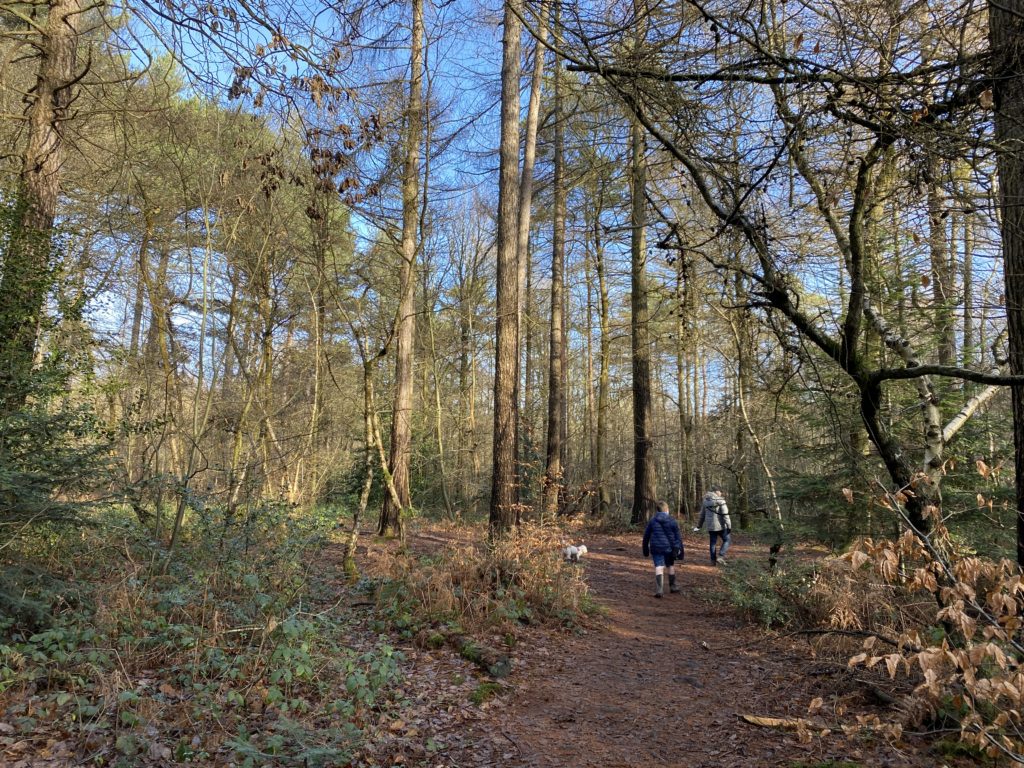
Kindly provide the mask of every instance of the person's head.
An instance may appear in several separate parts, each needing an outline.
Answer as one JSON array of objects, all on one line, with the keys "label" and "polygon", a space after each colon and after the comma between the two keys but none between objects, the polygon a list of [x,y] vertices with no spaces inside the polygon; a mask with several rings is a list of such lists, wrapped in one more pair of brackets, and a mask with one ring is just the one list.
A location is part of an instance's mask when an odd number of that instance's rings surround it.
[{"label": "person's head", "polygon": [[724,495],[724,489],[719,485],[716,484],[711,486],[711,492],[720,495]]},{"label": "person's head", "polygon": [[669,513],[669,506],[667,502],[663,501],[659,501],[657,504],[657,511],[660,512]]}]

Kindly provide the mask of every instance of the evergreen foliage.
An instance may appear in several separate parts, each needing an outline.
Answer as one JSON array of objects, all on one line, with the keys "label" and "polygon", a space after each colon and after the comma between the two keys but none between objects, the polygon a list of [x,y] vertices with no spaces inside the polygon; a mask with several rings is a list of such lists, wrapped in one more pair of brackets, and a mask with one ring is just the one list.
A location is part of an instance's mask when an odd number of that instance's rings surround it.
[{"label": "evergreen foliage", "polygon": [[[9,407],[10,400],[0,403],[0,546],[6,546],[11,540],[31,527],[81,522],[83,512],[102,484],[111,440],[98,423],[89,396],[91,389],[92,363],[88,333],[82,328],[82,299],[69,296],[58,265],[39,280],[45,280],[50,311],[38,321],[41,350],[31,371],[20,373],[16,388],[3,392],[13,400],[16,407]],[[0,216],[0,261],[5,269],[9,268],[9,245],[12,240],[13,205],[7,205]]]}]

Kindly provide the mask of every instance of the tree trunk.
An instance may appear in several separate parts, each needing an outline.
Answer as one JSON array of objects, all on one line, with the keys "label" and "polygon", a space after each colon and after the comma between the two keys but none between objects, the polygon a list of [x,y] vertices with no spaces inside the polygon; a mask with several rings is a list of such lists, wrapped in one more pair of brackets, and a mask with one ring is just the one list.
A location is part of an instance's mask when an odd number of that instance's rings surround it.
[{"label": "tree trunk", "polygon": [[443,418],[444,410],[442,406],[441,382],[438,363],[433,316],[434,311],[428,311],[427,316],[431,361],[431,371],[433,375],[433,385],[435,420],[434,426],[435,430],[439,481],[446,513],[451,520],[456,520],[456,514],[448,488],[448,477],[445,462],[445,450],[443,436]]},{"label": "tree trunk", "polygon": [[[535,46],[534,61],[525,127],[522,170],[519,186],[516,256],[517,260],[516,369],[513,398],[517,404],[515,434],[516,445],[515,449],[518,465],[517,472],[522,486],[528,473],[529,458],[527,454],[532,453],[529,437],[522,446],[524,431],[519,419],[530,411],[522,402],[519,388],[523,385],[520,350],[523,346],[526,300],[528,292],[527,285],[529,278],[529,237],[531,222],[533,191],[533,179],[540,112],[540,99],[543,83],[543,75],[546,52],[548,5],[546,1],[541,4],[538,35],[539,39]],[[530,385],[528,379],[524,385],[528,398],[530,393]],[[528,349],[526,355],[526,366],[528,371],[530,361]],[[525,494],[520,499],[525,503],[527,498]]]},{"label": "tree trunk", "polygon": [[491,537],[502,535],[518,522],[518,487],[516,475],[515,435],[518,407],[514,397],[518,349],[517,331],[518,287],[517,245],[519,122],[520,114],[519,63],[521,40],[521,24],[513,4],[518,0],[506,0],[504,19],[501,110],[501,135],[499,155],[499,206],[497,228],[495,373],[494,384],[493,471],[489,519]]},{"label": "tree trunk", "polygon": [[954,278],[950,262],[950,250],[946,222],[948,215],[946,196],[941,185],[942,162],[936,157],[928,161],[930,179],[928,191],[929,248],[931,262],[933,313],[938,351],[938,360],[940,365],[953,365],[955,361],[955,318],[952,303],[954,288]]},{"label": "tree trunk", "polygon": [[534,353],[536,334],[534,304],[534,293],[532,259],[533,250],[528,239],[526,245],[526,252],[521,260],[526,266],[525,297],[520,327],[526,337],[521,339],[525,361],[523,375],[525,390],[522,402],[522,411],[519,417],[517,434],[521,440],[517,444],[520,502],[525,508],[531,508],[535,494],[532,480],[535,474],[534,469],[537,463],[536,413],[539,387],[537,381],[539,364]]},{"label": "tree trunk", "polygon": [[320,451],[324,438],[324,402],[325,340],[327,325],[326,302],[327,276],[327,261],[330,250],[330,203],[319,190],[314,190],[311,204],[320,214],[311,221],[313,268],[312,279],[306,278],[311,304],[309,333],[313,346],[312,384],[313,388],[304,456],[298,457],[289,493],[291,503],[314,500],[320,495],[323,480]]},{"label": "tree trunk", "polygon": [[473,448],[474,432],[471,417],[472,412],[471,393],[471,365],[472,357],[471,346],[473,342],[472,333],[472,318],[473,310],[469,305],[469,292],[464,281],[460,287],[459,306],[459,366],[458,370],[459,394],[459,438],[456,459],[456,474],[459,480],[459,500],[464,506],[475,493],[466,460]]},{"label": "tree trunk", "polygon": [[691,501],[694,497],[692,480],[691,439],[693,419],[688,383],[688,328],[691,324],[691,313],[693,304],[689,299],[690,288],[686,283],[688,266],[686,253],[680,251],[676,265],[677,269],[676,280],[676,384],[679,426],[678,445],[677,514],[679,520],[692,521]]},{"label": "tree trunk", "polygon": [[651,436],[652,423],[651,358],[649,331],[648,291],[646,278],[645,197],[646,176],[643,132],[639,121],[633,118],[631,129],[631,303],[632,386],[634,451],[634,487],[631,523],[635,525],[643,522],[655,512],[656,486],[655,458]]},{"label": "tree trunk", "polygon": [[[976,353],[975,326],[975,304],[973,254],[975,245],[973,213],[966,209],[960,216],[962,237],[963,258],[962,264],[963,304],[963,344],[961,358],[961,365],[969,369],[975,362]],[[959,175],[959,187],[958,192],[966,208],[970,192],[970,184],[968,170],[965,166]]]},{"label": "tree trunk", "polygon": [[53,282],[53,229],[59,196],[65,125],[73,95],[81,8],[80,0],[50,0],[48,14],[38,47],[39,55],[35,84],[27,97],[29,102],[26,112],[27,138],[17,190],[15,216],[7,254],[3,260],[0,286],[3,308],[0,312],[0,413],[10,413],[19,409],[28,397],[30,374],[35,354],[38,329],[47,294]]},{"label": "tree trunk", "polygon": [[343,565],[346,575],[353,580],[359,577],[356,557],[360,523],[367,508],[373,482],[374,468],[375,432],[373,428],[373,422],[375,410],[373,390],[373,372],[374,362],[363,355],[364,457],[364,477],[357,508],[354,512],[351,526],[345,547]]},{"label": "tree trunk", "polygon": [[586,286],[586,302],[584,324],[585,353],[586,357],[584,376],[584,388],[585,410],[584,423],[585,441],[589,463],[589,476],[588,485],[592,488],[596,487],[597,467],[595,436],[595,410],[593,333],[594,329],[594,296],[592,266],[593,255],[589,247],[589,243],[585,243],[584,266],[584,279]]},{"label": "tree trunk", "polygon": [[598,284],[599,320],[599,347],[596,438],[596,465],[598,508],[599,514],[604,515],[609,511],[611,504],[611,497],[607,481],[607,460],[608,416],[610,405],[610,366],[611,342],[609,293],[606,276],[605,253],[600,221],[604,199],[604,186],[600,181],[593,227],[595,268]]},{"label": "tree trunk", "polygon": [[[373,482],[375,450],[382,452],[379,442],[379,430],[377,426],[375,398],[373,381],[377,360],[385,353],[384,349],[376,356],[371,357],[365,342],[352,320],[345,314],[350,328],[355,339],[363,370],[364,461],[364,478],[357,508],[354,513],[352,523],[346,543],[343,565],[346,575],[351,579],[358,578],[358,569],[355,558],[358,543],[359,527],[367,508]],[[394,493],[393,486],[389,482],[388,487],[389,493]],[[386,476],[388,470],[382,460],[382,468]]]},{"label": "tree trunk", "polygon": [[475,426],[473,422],[474,409],[473,368],[475,361],[475,339],[473,319],[476,313],[476,278],[480,255],[480,235],[478,223],[467,221],[464,226],[459,228],[455,240],[457,251],[457,293],[459,350],[458,365],[458,424],[455,474],[458,480],[458,494],[460,505],[464,508],[472,504],[477,495],[475,474],[472,470],[475,451]]},{"label": "tree trunk", "polygon": [[[993,59],[993,89],[1000,196],[1010,373],[1015,376],[1024,375],[1024,0],[1005,0],[989,4],[989,33]],[[1015,473],[1017,504],[1017,564],[1024,568],[1024,386],[1012,386],[1012,400],[1016,465]]]},{"label": "tree trunk", "polygon": [[566,390],[566,378],[564,340],[565,308],[564,283],[566,196],[564,181],[563,150],[564,133],[562,128],[560,60],[556,55],[554,73],[553,220],[550,306],[551,316],[549,350],[548,405],[546,458],[543,500],[543,511],[547,516],[557,513],[560,493],[563,481],[564,417]]},{"label": "tree trunk", "polygon": [[144,230],[138,253],[136,290],[133,305],[132,320],[128,356],[130,365],[138,367],[139,361],[137,360],[141,335],[141,327],[145,304],[145,282],[144,273],[148,273],[148,251],[152,237],[153,227],[152,214],[146,207],[142,212],[144,220]]},{"label": "tree trunk", "polygon": [[379,535],[393,534],[401,538],[403,534],[402,511],[410,507],[409,470],[414,363],[415,307],[415,266],[417,255],[417,231],[419,220],[419,155],[422,127],[422,90],[424,17],[423,0],[412,0],[412,25],[410,51],[410,88],[405,137],[406,144],[402,186],[403,220],[396,342],[396,366],[389,464],[391,477],[397,496],[387,495],[382,506],[378,530]]},{"label": "tree trunk", "polygon": [[[738,308],[726,319],[732,326],[736,352],[736,405],[744,423],[736,425],[736,454],[734,468],[737,486],[736,493],[736,512],[740,529],[746,530],[750,524],[751,492],[751,458],[748,444],[751,428],[747,422],[746,401],[753,389],[753,370],[755,355],[754,335],[752,330],[749,313]],[[739,275],[734,277],[735,302],[738,307],[743,307],[750,299],[742,279]]]}]

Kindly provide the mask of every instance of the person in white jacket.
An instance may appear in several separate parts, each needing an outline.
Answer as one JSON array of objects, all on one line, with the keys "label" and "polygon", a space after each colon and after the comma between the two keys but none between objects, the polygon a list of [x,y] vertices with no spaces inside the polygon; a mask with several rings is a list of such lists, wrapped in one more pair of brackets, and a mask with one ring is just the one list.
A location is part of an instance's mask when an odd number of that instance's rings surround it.
[{"label": "person in white jacket", "polygon": [[[694,529],[695,533],[705,526],[709,534],[710,556],[713,565],[720,563],[725,564],[724,556],[731,544],[731,521],[723,489],[718,485],[713,485],[703,499],[698,525]],[[722,546],[717,547],[717,541],[720,537]]]}]

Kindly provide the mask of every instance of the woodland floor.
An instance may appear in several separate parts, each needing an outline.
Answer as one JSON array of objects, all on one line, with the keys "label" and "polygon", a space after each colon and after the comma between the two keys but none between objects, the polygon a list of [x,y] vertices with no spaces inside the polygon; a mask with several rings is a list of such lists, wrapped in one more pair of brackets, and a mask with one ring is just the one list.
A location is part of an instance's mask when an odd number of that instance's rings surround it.
[{"label": "woodland floor", "polygon": [[[580,567],[602,614],[573,629],[523,627],[512,650],[512,675],[496,683],[501,692],[479,705],[471,700],[491,681],[448,647],[428,650],[390,633],[371,596],[346,580],[341,568],[342,545],[332,543],[313,567],[322,585],[318,604],[305,609],[347,616],[345,646],[353,652],[374,654],[383,633],[400,651],[401,682],[383,713],[359,724],[364,736],[351,768],[479,768],[502,765],[511,768],[680,766],[687,768],[782,766],[786,768],[868,768],[979,765],[943,755],[935,741],[906,735],[897,746],[868,733],[846,734],[843,728],[876,715],[887,721],[896,718],[877,697],[888,678],[815,653],[809,641],[769,634],[742,621],[719,596],[723,570],[764,555],[738,536],[726,567],[710,568],[702,537],[689,536],[686,564],[677,569],[682,592],[654,600],[651,561],[640,556],[639,535],[590,535],[585,538],[589,551]],[[0,698],[0,767],[61,768],[72,765],[170,766],[171,744],[201,732],[206,756],[191,763],[219,767],[243,764],[228,744],[232,731],[189,721],[187,699],[168,669],[136,670],[130,688],[155,691],[144,734],[151,747],[119,759],[113,726],[90,733],[53,714],[44,720],[27,694]],[[471,532],[427,527],[410,535],[409,547],[419,555],[464,542]],[[250,733],[272,734],[281,727],[275,707],[252,706],[240,721]],[[360,548],[366,569],[387,562],[397,543],[366,535]],[[740,715],[811,720],[814,734],[748,724]],[[324,702],[310,701],[309,726],[315,729],[338,725]],[[301,753],[284,760],[266,759],[260,765],[303,765]],[[31,716],[34,726],[24,734],[13,727]],[[823,706],[810,717],[807,705],[820,697]],[[480,639],[500,648],[501,637]]]},{"label": "woodland floor", "polygon": [[[449,767],[644,766],[786,766],[790,768],[854,768],[858,766],[932,766],[961,764],[936,752],[934,742],[905,736],[897,748],[870,734],[845,735],[841,728],[881,712],[872,681],[864,681],[840,663],[816,658],[808,642],[770,636],[742,621],[714,595],[721,570],[710,567],[706,550],[691,536],[685,564],[679,569],[682,592],[654,600],[651,562],[640,557],[638,536],[589,536],[583,569],[592,594],[606,612],[583,631],[536,630],[515,649],[513,670],[502,696],[479,707],[465,705],[464,692],[438,693],[473,672],[443,669],[447,664],[461,665],[463,660],[409,648],[407,677],[415,705],[399,725],[432,742],[430,754],[395,753],[395,742],[382,741],[368,765],[389,753],[387,762]],[[738,716],[746,714],[779,718],[805,718],[814,698],[822,697],[826,705],[813,717],[817,733],[803,743],[796,733],[746,724]],[[439,539],[430,534],[411,537],[413,550],[436,548]],[[741,539],[729,554],[730,562],[756,555]]]}]

